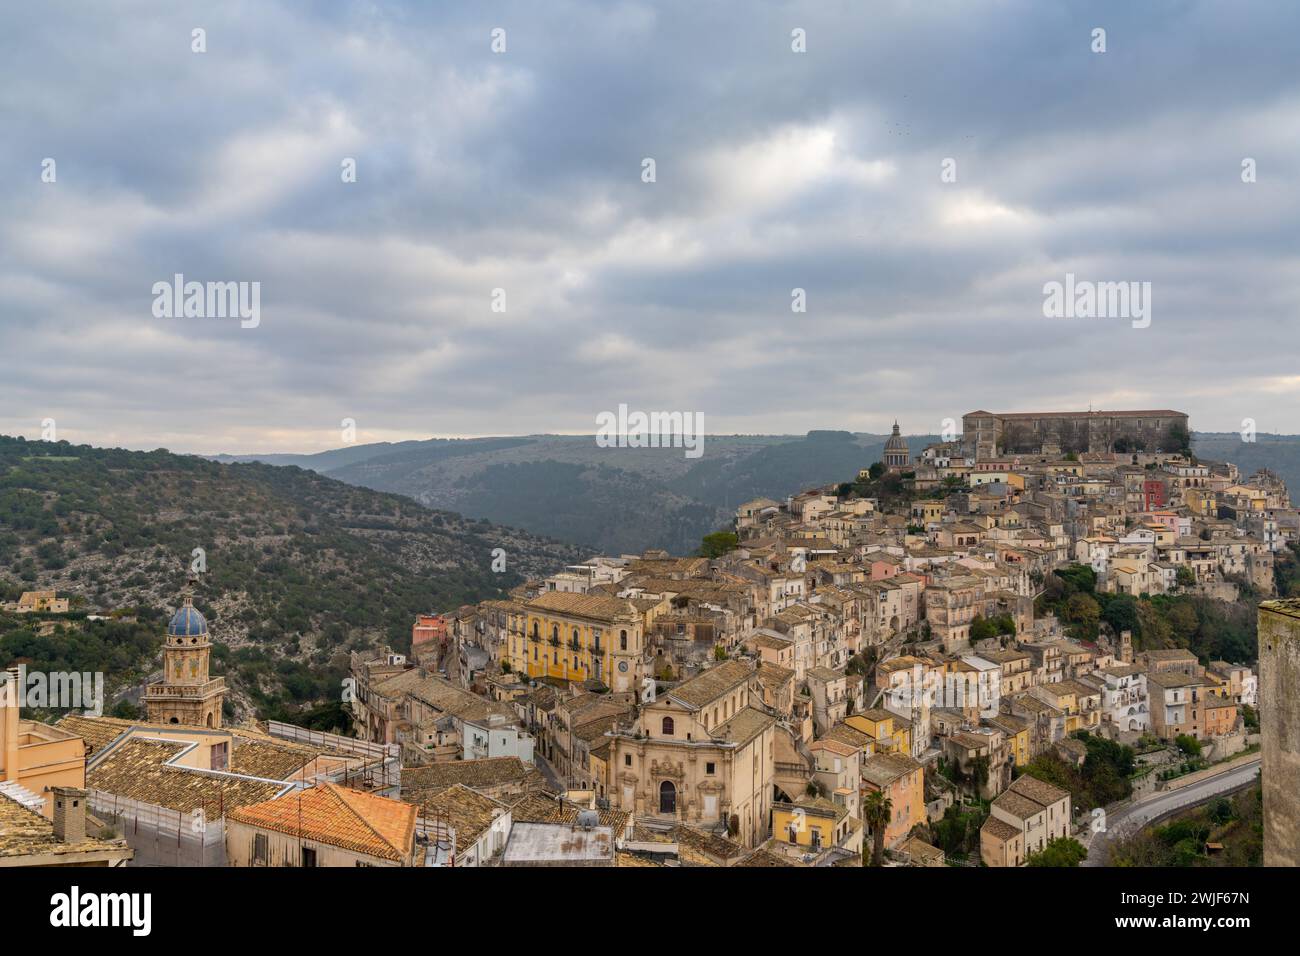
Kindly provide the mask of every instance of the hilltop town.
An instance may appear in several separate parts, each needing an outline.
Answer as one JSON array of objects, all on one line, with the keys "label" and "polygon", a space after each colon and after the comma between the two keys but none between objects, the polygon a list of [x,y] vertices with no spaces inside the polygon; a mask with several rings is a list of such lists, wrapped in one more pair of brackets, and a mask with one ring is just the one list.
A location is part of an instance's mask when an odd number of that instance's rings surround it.
[{"label": "hilltop town", "polygon": [[[1300,518],[1279,478],[1191,456],[1187,416],[1170,410],[966,414],[960,436],[912,450],[896,424],[880,460],[825,486],[740,504],[732,527],[706,537],[698,555],[598,555],[513,587],[507,597],[418,616],[408,646],[355,650],[341,694],[351,730],[332,734],[276,720],[224,726],[225,681],[208,673],[215,635],[187,593],[168,624],[162,673],[146,687],[139,719],[73,714],[48,725],[22,717],[15,692],[1,711],[0,813],[25,825],[0,823],[0,865],[62,856],[103,862],[287,866],[917,866],[1105,863],[1119,841],[1104,818],[1208,780],[1231,792],[1259,764],[1258,663],[1232,612],[1277,595],[1275,567],[1300,539]],[[55,593],[26,594],[14,609],[49,608]]]}]

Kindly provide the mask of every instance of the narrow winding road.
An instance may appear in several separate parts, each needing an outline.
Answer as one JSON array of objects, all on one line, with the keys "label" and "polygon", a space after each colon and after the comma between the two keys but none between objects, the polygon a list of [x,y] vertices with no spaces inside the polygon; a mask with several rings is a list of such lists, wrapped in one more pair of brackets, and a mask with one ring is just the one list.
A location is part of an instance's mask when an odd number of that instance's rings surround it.
[{"label": "narrow winding road", "polygon": [[1176,811],[1204,803],[1218,796],[1251,785],[1259,773],[1260,761],[1258,757],[1251,761],[1183,787],[1150,795],[1137,802],[1116,810],[1108,816],[1106,830],[1093,833],[1088,845],[1088,855],[1082,866],[1099,867],[1108,865],[1111,845],[1132,835],[1144,827]]}]

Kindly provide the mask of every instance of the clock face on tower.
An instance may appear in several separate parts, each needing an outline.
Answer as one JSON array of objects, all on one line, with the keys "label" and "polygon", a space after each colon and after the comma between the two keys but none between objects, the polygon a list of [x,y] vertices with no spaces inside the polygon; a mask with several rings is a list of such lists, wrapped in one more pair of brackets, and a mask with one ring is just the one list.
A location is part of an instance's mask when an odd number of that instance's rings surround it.
[{"label": "clock face on tower", "polygon": [[628,669],[628,661],[620,661],[618,665],[619,672],[626,672]]}]

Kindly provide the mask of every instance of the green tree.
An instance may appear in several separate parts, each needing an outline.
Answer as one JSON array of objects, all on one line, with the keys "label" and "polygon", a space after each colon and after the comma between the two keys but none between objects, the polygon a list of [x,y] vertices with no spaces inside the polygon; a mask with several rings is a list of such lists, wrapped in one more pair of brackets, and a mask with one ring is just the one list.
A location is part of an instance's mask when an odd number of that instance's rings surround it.
[{"label": "green tree", "polygon": [[869,791],[863,801],[863,820],[872,831],[873,845],[871,865],[877,867],[883,865],[885,832],[892,815],[892,801],[880,791]]},{"label": "green tree", "polygon": [[1112,596],[1106,602],[1102,612],[1102,618],[1116,634],[1128,629],[1136,635],[1140,635],[1137,600],[1131,595],[1125,594],[1117,594]]},{"label": "green tree", "polygon": [[719,531],[703,536],[700,551],[702,557],[713,559],[720,557],[735,549],[738,545],[738,537],[735,532]]},{"label": "green tree", "polygon": [[1242,705],[1242,714],[1246,729],[1250,732],[1255,733],[1259,732],[1260,726],[1258,711],[1253,707],[1249,705]]},{"label": "green tree", "polygon": [[1059,837],[1049,841],[1041,851],[1027,854],[1024,866],[1035,867],[1077,867],[1087,856],[1087,850],[1080,842],[1071,837]]},{"label": "green tree", "polygon": [[1190,454],[1190,435],[1188,429],[1180,423],[1171,424],[1163,443],[1164,450],[1178,452],[1185,454]]},{"label": "green tree", "polygon": [[1095,592],[1096,572],[1088,565],[1073,564],[1064,568],[1056,569],[1054,573],[1071,587],[1071,591],[1084,591],[1090,593]]},{"label": "green tree", "polygon": [[1074,625],[1076,635],[1090,639],[1096,637],[1100,615],[1100,607],[1095,599],[1086,593],[1077,593],[1070,596],[1064,607],[1064,617],[1066,621]]}]

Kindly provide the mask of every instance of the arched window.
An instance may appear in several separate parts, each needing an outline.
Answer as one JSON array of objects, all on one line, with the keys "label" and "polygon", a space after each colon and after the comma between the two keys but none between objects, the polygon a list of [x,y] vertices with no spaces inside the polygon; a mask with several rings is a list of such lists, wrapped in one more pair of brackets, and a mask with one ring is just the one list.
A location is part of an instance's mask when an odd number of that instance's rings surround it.
[{"label": "arched window", "polygon": [[572,632],[572,640],[575,647],[580,644],[580,633],[578,628],[574,628]]},{"label": "arched window", "polygon": [[552,625],[552,640],[558,643],[559,639],[559,632],[558,625]]},{"label": "arched window", "polygon": [[667,736],[674,735],[674,720],[670,717],[664,717],[662,721],[662,733]]},{"label": "arched window", "polygon": [[620,650],[625,651],[628,649],[627,632],[626,630],[620,630]]},{"label": "arched window", "polygon": [[537,620],[532,621],[532,633],[534,638],[537,638],[539,635],[539,624]]}]

